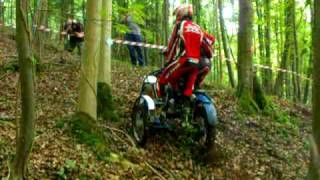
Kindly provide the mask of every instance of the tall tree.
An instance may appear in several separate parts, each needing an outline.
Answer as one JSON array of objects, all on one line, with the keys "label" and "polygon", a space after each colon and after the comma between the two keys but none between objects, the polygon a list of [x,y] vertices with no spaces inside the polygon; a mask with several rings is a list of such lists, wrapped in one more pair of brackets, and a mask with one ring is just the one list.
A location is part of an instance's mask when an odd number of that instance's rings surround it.
[{"label": "tall tree", "polygon": [[231,84],[232,87],[235,87],[236,85],[234,77],[234,75],[231,62],[230,63],[231,58],[230,53],[227,42],[227,36],[226,32],[224,19],[223,16],[223,7],[222,0],[218,0],[219,15],[220,29],[221,34],[222,38],[222,42],[224,51],[224,55],[227,61],[226,62],[228,70],[229,80]]},{"label": "tall tree", "polygon": [[16,180],[21,180],[26,178],[27,166],[29,155],[31,152],[34,136],[34,122],[36,117],[35,115],[34,80],[34,65],[32,57],[31,42],[30,30],[27,15],[29,11],[28,8],[29,0],[16,0],[16,39],[18,52],[20,71],[21,104],[22,114],[18,124],[16,143],[16,152],[9,176],[9,179]]},{"label": "tall tree", "polygon": [[169,31],[168,28],[169,30],[168,24],[169,26],[169,9],[170,7],[169,0],[163,0],[163,9],[162,7],[163,13],[162,24],[163,32],[162,30],[163,34],[163,44],[167,44],[168,42],[169,35]]},{"label": "tall tree", "polygon": [[112,0],[102,0],[102,18],[101,16],[102,22],[101,34],[100,51],[100,57],[98,77],[98,114],[105,118],[109,118],[110,114],[113,110],[111,95],[111,46],[106,44],[106,39],[111,39],[112,21]]},{"label": "tall tree", "polygon": [[237,93],[239,100],[240,106],[247,110],[247,111],[252,112],[257,111],[261,109],[262,111],[267,105],[267,103],[257,77],[253,71],[253,5],[251,0],[239,0],[239,10],[240,8],[239,17],[239,21],[238,44],[238,82]]},{"label": "tall tree", "polygon": [[[271,55],[271,1],[273,0],[264,0],[265,10],[265,24],[266,22],[265,29],[264,41],[265,45],[265,60],[264,64],[267,66],[271,67],[272,66]],[[263,85],[265,88],[266,93],[270,94],[272,91],[272,86],[273,82],[272,71],[271,69],[268,69],[263,71]]]},{"label": "tall tree", "polygon": [[37,61],[37,65],[40,64],[41,60],[42,53],[43,49],[43,44],[44,28],[47,27],[48,21],[48,5],[47,0],[43,0],[39,2],[39,7],[34,7],[37,8],[36,13],[36,21],[35,25],[37,25],[37,30],[35,36],[34,47],[35,51],[35,57]]},{"label": "tall tree", "polygon": [[308,179],[312,180],[319,179],[320,179],[320,156],[319,158],[320,150],[320,110],[319,112],[320,104],[320,51],[319,53],[320,45],[320,0],[314,0],[314,10],[313,17],[314,15],[313,22],[314,22],[313,27],[313,37],[312,35],[313,43],[313,67],[314,65],[313,72],[313,95],[312,99],[313,105],[313,119],[312,126],[314,142],[314,147],[312,151],[311,158],[312,162],[311,162],[308,175]]},{"label": "tall tree", "polygon": [[[292,49],[294,44],[293,37],[294,39],[293,33],[294,23],[293,25],[294,19],[294,12],[295,12],[294,8],[295,0],[288,0],[285,10],[286,15],[285,18],[285,38],[283,50],[281,59],[280,68],[283,69],[288,69],[288,67],[290,63],[290,57],[294,58],[294,49]],[[286,81],[286,88],[287,90],[291,90],[290,85],[288,82],[288,76],[283,72],[279,72],[277,76],[276,81],[274,87],[274,94],[280,96],[281,98],[284,92],[284,85]],[[288,95],[290,92],[287,91],[286,94]]]},{"label": "tall tree", "polygon": [[192,0],[193,7],[195,16],[195,21],[199,24],[201,24],[201,0]]},{"label": "tall tree", "polygon": [[96,20],[101,20],[101,14],[102,0],[88,0],[86,8],[87,10],[87,20],[85,26],[85,35],[84,52],[82,57],[81,76],[80,83],[79,106],[79,112],[87,115],[91,118],[95,120],[97,119],[97,78],[98,78],[97,74],[97,70],[99,59],[100,40],[101,28],[100,24]]},{"label": "tall tree", "polygon": [[4,5],[4,1],[0,1],[0,24],[3,23],[4,25],[4,17],[5,11],[4,13],[5,8]]},{"label": "tall tree", "polygon": [[253,32],[253,9],[251,0],[239,0],[239,21],[238,44],[238,87],[237,92],[240,100],[247,104],[251,106],[252,97],[253,85],[253,45],[253,36],[252,38]]}]

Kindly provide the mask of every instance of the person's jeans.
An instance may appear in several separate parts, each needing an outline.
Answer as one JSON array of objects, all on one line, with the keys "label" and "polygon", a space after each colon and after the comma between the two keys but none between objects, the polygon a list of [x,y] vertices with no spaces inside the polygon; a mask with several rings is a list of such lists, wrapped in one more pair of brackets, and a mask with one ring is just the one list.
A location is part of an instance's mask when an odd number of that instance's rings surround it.
[{"label": "person's jeans", "polygon": [[[138,46],[136,46],[128,45],[129,52],[130,56],[131,62],[133,65],[137,65],[137,58],[139,63],[140,66],[144,66],[144,62],[142,52],[142,48]],[[125,36],[125,40],[135,42],[142,42],[142,36],[140,35],[127,33]],[[138,57],[136,57],[136,52],[137,54]]]}]

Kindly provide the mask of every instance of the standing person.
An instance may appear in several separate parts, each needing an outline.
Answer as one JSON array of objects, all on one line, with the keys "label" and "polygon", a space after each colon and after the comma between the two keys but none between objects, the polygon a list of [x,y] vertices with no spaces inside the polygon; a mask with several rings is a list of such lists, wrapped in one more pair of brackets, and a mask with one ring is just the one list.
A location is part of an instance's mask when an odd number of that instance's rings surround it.
[{"label": "standing person", "polygon": [[[125,35],[125,40],[135,42],[142,42],[142,38],[141,31],[140,27],[135,23],[132,21],[132,17],[130,15],[126,15],[124,21],[124,23],[128,26],[129,30]],[[140,66],[144,66],[144,62],[142,53],[142,49],[140,46],[136,46],[128,45],[129,52],[132,65],[136,66],[137,64],[137,59]],[[137,52],[137,57],[136,55]]]},{"label": "standing person", "polygon": [[67,50],[70,52],[74,52],[73,51],[76,47],[78,50],[78,52],[81,56],[82,43],[84,40],[84,29],[82,24],[71,18],[68,18],[67,22],[64,27],[64,31],[60,33],[63,35],[69,35],[69,41],[67,46]]}]

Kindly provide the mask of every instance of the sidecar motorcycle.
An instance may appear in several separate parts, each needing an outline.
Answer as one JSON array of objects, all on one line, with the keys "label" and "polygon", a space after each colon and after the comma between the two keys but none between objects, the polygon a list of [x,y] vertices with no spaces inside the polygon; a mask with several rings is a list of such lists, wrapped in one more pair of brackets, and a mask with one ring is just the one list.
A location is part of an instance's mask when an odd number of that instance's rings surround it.
[{"label": "sidecar motorcycle", "polygon": [[182,93],[185,85],[185,81],[183,78],[179,83],[178,81],[180,91],[175,91],[169,86],[166,87],[165,93],[165,97],[158,97],[157,89],[159,70],[144,77],[142,87],[139,96],[135,102],[133,107],[132,118],[132,131],[134,139],[138,145],[143,146],[146,144],[150,131],[161,129],[166,129],[170,131],[176,131],[180,130],[187,131],[191,136],[193,141],[197,143],[204,148],[212,148],[215,142],[216,132],[216,127],[218,122],[217,115],[213,100],[203,91],[199,90],[195,90],[193,93],[193,100],[189,100],[189,102],[185,102]]}]

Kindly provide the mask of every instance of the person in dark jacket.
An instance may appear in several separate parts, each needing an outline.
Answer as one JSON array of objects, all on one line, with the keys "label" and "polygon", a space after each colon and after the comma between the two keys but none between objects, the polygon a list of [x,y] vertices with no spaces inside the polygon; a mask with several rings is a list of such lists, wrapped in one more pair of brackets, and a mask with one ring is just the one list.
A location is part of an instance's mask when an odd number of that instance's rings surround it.
[{"label": "person in dark jacket", "polygon": [[[124,23],[128,26],[129,30],[125,35],[125,40],[135,42],[142,42],[142,38],[141,31],[140,27],[135,23],[132,21],[132,17],[130,15],[126,15],[124,21]],[[129,52],[132,65],[137,66],[137,60],[140,66],[144,66],[144,62],[142,52],[142,48],[138,46],[128,45]]]},{"label": "person in dark jacket", "polygon": [[80,55],[81,55],[81,51],[82,43],[84,40],[84,30],[83,25],[79,22],[70,18],[66,21],[68,22],[65,24],[63,32],[60,33],[63,35],[69,35],[69,43],[66,49],[70,52],[72,52],[76,47],[78,50]]}]

